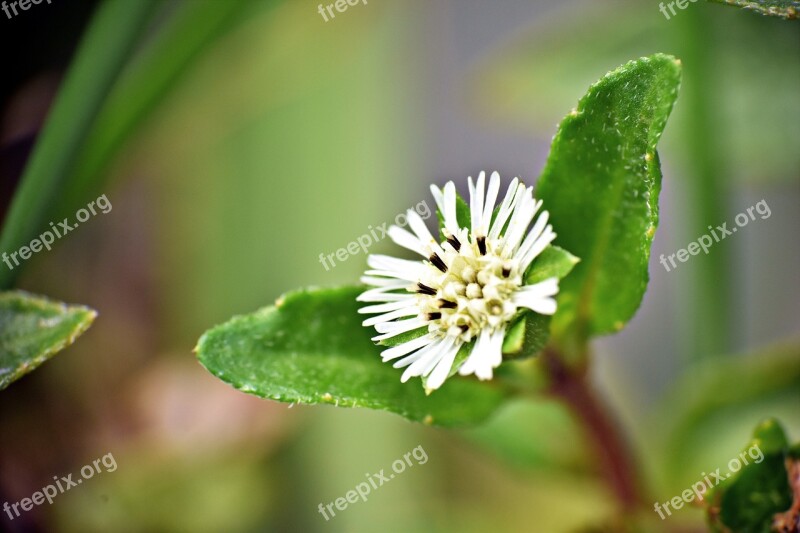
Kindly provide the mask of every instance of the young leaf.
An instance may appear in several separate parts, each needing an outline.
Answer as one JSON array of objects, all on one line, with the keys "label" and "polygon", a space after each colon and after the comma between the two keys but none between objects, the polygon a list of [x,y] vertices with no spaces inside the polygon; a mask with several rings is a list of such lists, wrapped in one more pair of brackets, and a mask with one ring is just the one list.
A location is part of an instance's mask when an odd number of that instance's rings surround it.
[{"label": "young leaf", "polygon": [[[503,346],[503,354],[509,357],[527,357],[535,355],[545,346],[549,337],[551,317],[547,315],[542,315],[526,309],[522,311],[519,319],[509,327]],[[531,265],[525,275],[524,284],[528,285],[537,283],[553,277],[561,279],[568,275],[580,260],[565,250],[557,246],[550,245],[541,252]]]},{"label": "young leaf", "polygon": [[573,272],[561,285],[553,330],[560,335],[569,327],[581,337],[620,330],[633,315],[641,302],[648,280],[647,272],[650,247],[658,220],[657,204],[661,177],[656,146],[676,98],[680,79],[680,63],[671,56],[658,54],[630,62],[607,75],[589,89],[574,111],[564,119],[554,139],[549,157],[537,187],[537,195],[549,212],[558,236],[556,242],[582,259]]},{"label": "young leaf", "polygon": [[710,0],[708,1],[739,7],[765,15],[779,17],[786,19],[797,19],[800,12],[800,1],[794,0]]},{"label": "young leaf", "polygon": [[364,407],[394,412],[414,421],[443,426],[466,425],[482,421],[501,405],[507,394],[495,384],[482,383],[473,379],[451,380],[428,397],[420,386],[400,383],[401,371],[380,360],[380,348],[371,341],[372,330],[361,325],[363,317],[356,312],[360,306],[356,298],[363,290],[362,286],[329,289],[310,289],[290,293],[279,299],[275,306],[233,319],[206,332],[199,341],[196,350],[200,362],[213,374],[241,391],[278,401],[309,404],[326,403],[344,407]]},{"label": "young leaf", "polygon": [[734,531],[744,533],[767,533],[771,531],[775,515],[785,512],[792,504],[792,492],[785,462],[789,447],[784,430],[776,420],[770,419],[765,421],[755,429],[752,441],[737,460],[741,464],[747,461],[742,468],[731,477],[715,487],[708,500],[708,512],[716,531]]},{"label": "young leaf", "polygon": [[533,262],[528,269],[525,275],[524,285],[528,285],[537,283],[553,277],[561,279],[568,275],[578,263],[580,259],[562,248],[552,245],[548,245]]},{"label": "young leaf", "polygon": [[31,295],[21,291],[0,293],[0,390],[34,369],[51,357],[68,346],[90,326],[96,316],[96,312],[88,308],[80,306],[68,306]]}]

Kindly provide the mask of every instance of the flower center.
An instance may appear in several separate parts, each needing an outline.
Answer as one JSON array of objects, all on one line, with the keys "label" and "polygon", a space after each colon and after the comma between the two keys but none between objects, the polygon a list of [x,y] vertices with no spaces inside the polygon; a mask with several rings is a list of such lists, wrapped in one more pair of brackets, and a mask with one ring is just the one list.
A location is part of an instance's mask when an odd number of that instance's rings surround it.
[{"label": "flower center", "polygon": [[471,238],[467,229],[462,229],[457,236],[452,236],[442,243],[443,257],[433,253],[425,273],[419,281],[417,290],[421,316],[427,319],[429,332],[455,337],[467,342],[474,338],[485,328],[493,330],[503,325],[513,317],[517,309],[510,296],[522,285],[522,277],[519,267],[519,261],[503,250],[502,240],[479,236]]}]

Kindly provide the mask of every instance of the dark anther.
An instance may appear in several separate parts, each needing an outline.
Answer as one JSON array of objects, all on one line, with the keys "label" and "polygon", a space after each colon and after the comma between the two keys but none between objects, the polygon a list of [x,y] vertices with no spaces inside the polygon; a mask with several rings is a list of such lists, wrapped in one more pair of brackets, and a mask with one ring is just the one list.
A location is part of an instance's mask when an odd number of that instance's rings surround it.
[{"label": "dark anther", "polygon": [[430,259],[431,263],[444,273],[448,272],[447,271],[447,267],[440,257],[435,253],[431,255]]},{"label": "dark anther", "polygon": [[427,286],[427,285],[421,283],[417,283],[418,288],[417,291],[418,293],[430,295],[436,295],[436,291],[432,288]]},{"label": "dark anther", "polygon": [[461,244],[455,236],[448,236],[446,240],[457,252],[460,250]]},{"label": "dark anther", "polygon": [[502,273],[503,277],[507,278],[510,275],[511,269],[507,267],[503,267],[502,269]]},{"label": "dark anther", "polygon": [[438,307],[441,308],[448,308],[452,309],[457,307],[457,303],[448,300],[440,299],[438,301]]},{"label": "dark anther", "polygon": [[432,312],[427,314],[427,320],[433,320],[440,319],[442,315],[441,314],[440,312]]},{"label": "dark anther", "polygon": [[482,236],[478,236],[480,237],[477,237],[477,242],[481,255],[485,255],[486,253],[486,238]]}]

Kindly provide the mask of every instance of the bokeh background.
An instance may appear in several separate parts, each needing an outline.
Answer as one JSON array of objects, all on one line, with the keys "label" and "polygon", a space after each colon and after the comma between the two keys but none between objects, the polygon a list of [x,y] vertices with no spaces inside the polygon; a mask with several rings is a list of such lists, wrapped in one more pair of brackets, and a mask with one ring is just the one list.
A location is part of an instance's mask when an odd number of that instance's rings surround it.
[{"label": "bokeh background", "polygon": [[[0,529],[15,531],[369,532],[598,531],[614,507],[587,452],[590,447],[563,407],[546,400],[510,404],[482,428],[449,431],[412,424],[392,414],[327,407],[288,406],[247,396],[216,380],[198,364],[191,350],[206,328],[270,304],[282,293],[300,286],[354,283],[366,265],[361,253],[327,271],[318,260],[424,199],[433,207],[427,185],[493,170],[534,183],[558,124],[595,80],[627,60],[657,52],[674,53],[685,65],[682,91],[659,148],[665,177],[648,290],[640,311],[623,332],[595,343],[593,377],[636,447],[654,496],[664,501],[736,455],[759,419],[777,415],[796,441],[800,436],[800,208],[800,24],[698,1],[667,20],[654,1],[460,0],[368,0],[325,22],[312,1],[164,0],[146,39],[121,78],[175,68],[151,105],[137,107],[138,92],[117,88],[120,113],[105,116],[111,130],[127,109],[140,109],[141,118],[105,149],[107,163],[95,169],[102,179],[71,207],[71,212],[104,193],[114,207],[29,261],[16,286],[60,300],[88,305],[100,311],[96,323],[76,344],[0,394],[0,501],[19,501],[52,480],[110,452],[119,466],[12,522],[0,516]],[[77,45],[98,3],[54,1],[0,22],[4,61],[0,116],[0,213],[6,212],[22,170]],[[316,510],[420,444],[430,458],[326,523]],[[669,273],[656,260],[672,252],[763,199],[773,212]],[[684,508],[666,526],[702,532],[702,512]],[[191,44],[195,51],[176,69],[169,60]],[[391,252],[394,246],[382,241],[370,251]]]}]

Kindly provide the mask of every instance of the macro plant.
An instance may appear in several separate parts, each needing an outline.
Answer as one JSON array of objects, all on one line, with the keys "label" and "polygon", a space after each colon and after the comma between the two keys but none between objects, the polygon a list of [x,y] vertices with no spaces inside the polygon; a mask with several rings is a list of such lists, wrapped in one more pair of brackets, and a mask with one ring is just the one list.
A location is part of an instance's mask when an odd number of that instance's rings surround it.
[{"label": "macro plant", "polygon": [[423,376],[426,392],[438,389],[456,370],[461,375],[473,374],[482,380],[491,379],[494,370],[502,361],[502,350],[508,325],[521,320],[526,309],[540,315],[552,315],[556,309],[554,297],[558,291],[558,276],[552,276],[534,283],[529,281],[559,263],[565,266],[558,274],[565,275],[571,268],[574,259],[562,250],[553,248],[553,260],[532,264],[556,236],[544,210],[532,228],[528,229],[542,204],[534,200],[531,187],[527,188],[514,178],[501,204],[494,208],[500,186],[499,173],[492,173],[487,190],[483,171],[475,183],[469,178],[470,196],[469,208],[457,194],[453,182],[448,182],[442,190],[431,186],[441,217],[442,243],[433,237],[421,218],[411,209],[406,213],[413,234],[397,226],[389,228],[389,236],[398,244],[422,256],[426,261],[419,262],[378,255],[369,256],[368,263],[370,267],[361,281],[372,288],[359,295],[358,301],[371,303],[358,312],[377,314],[364,321],[363,326],[374,326],[379,334],[371,339],[393,345],[381,353],[384,362],[397,359],[394,368],[406,368],[400,381],[405,382],[412,376]]},{"label": "macro plant", "polygon": [[[199,360],[214,375],[244,392],[282,402],[382,409],[428,425],[459,426],[481,423],[513,397],[547,395],[563,401],[580,421],[608,485],[618,501],[617,526],[644,508],[648,498],[629,443],[588,380],[591,338],[620,331],[636,313],[647,286],[650,249],[659,221],[658,208],[661,174],[657,144],[679,92],[681,61],[668,55],[658,54],[627,63],[596,82],[563,121],[553,140],[550,155],[534,189],[514,178],[501,199],[499,174],[469,179],[469,201],[458,195],[454,182],[431,188],[438,210],[439,232],[432,232],[412,210],[407,213],[410,231],[394,226],[388,233],[395,243],[418,255],[416,260],[379,255],[370,255],[362,286],[304,289],[285,294],[271,307],[236,318],[203,334],[196,348]],[[716,496],[724,510],[709,506],[709,516],[733,515],[741,500]],[[784,497],[768,514],[783,512]],[[742,483],[748,496],[759,488]],[[787,484],[785,470],[772,473]],[[406,381],[420,376],[423,386]],[[748,520],[765,522],[765,514]]]},{"label": "macro plant", "polygon": [[[554,108],[563,113],[542,170],[500,175],[494,161],[472,176],[454,174],[425,190],[414,181],[371,178],[400,161],[414,159],[416,144],[394,147],[398,137],[424,138],[414,128],[391,121],[410,103],[383,101],[408,67],[395,22],[426,8],[401,4],[363,8],[324,26],[326,36],[317,42],[301,7],[279,0],[186,2],[103,0],[89,24],[20,176],[0,234],[2,257],[28,257],[39,234],[104,190],[113,163],[133,166],[117,156],[146,124],[148,140],[129,159],[151,162],[147,144],[162,145],[161,160],[182,160],[169,170],[171,186],[144,185],[145,195],[166,191],[174,203],[144,226],[176,271],[142,294],[173,309],[137,318],[122,291],[110,290],[124,318],[109,325],[105,339],[158,328],[158,333],[133,346],[128,368],[114,346],[104,347],[105,362],[89,371],[80,363],[21,385],[6,434],[24,447],[40,441],[26,419],[45,420],[28,401],[48,389],[89,412],[101,403],[109,434],[129,435],[128,408],[91,401],[103,390],[143,390],[163,434],[179,440],[191,424],[182,419],[198,392],[184,376],[194,369],[205,387],[242,403],[195,402],[192,413],[237,447],[237,428],[212,420],[215,411],[236,412],[245,427],[277,405],[246,413],[247,399],[209,376],[249,395],[289,404],[362,408],[388,412],[410,422],[379,442],[394,443],[399,432],[448,435],[437,446],[463,441],[514,466],[520,456],[559,472],[547,479],[563,482],[558,498],[543,498],[522,517],[536,516],[556,499],[563,508],[592,508],[573,521],[590,531],[695,533],[689,514],[717,533],[800,532],[800,443],[796,443],[800,343],[793,341],[744,354],[731,353],[736,331],[728,311],[742,303],[762,314],[749,284],[730,284],[734,265],[770,262],[754,253],[742,261],[720,242],[649,293],[649,302],[678,287],[677,308],[651,344],[676,330],[680,377],[655,379],[671,346],[649,351],[647,362],[623,361],[636,386],[664,385],[669,393],[630,394],[610,378],[602,357],[616,354],[601,339],[624,331],[653,333],[652,321],[634,321],[651,281],[666,272],[650,257],[655,235],[681,230],[695,238],[725,219],[725,199],[735,191],[722,183],[732,167],[754,179],[784,178],[799,161],[788,146],[798,139],[796,95],[774,80],[800,75],[790,33],[772,26],[710,24],[698,1],[663,2],[671,17],[661,17],[658,3],[592,7],[549,32],[535,27],[536,43],[501,41],[500,57],[478,64],[477,86],[483,103],[511,124],[551,124],[541,118]],[[96,489],[114,505],[58,502],[74,529],[102,529],[90,520],[109,509],[146,530],[171,530],[188,517],[204,523],[206,501],[216,501],[218,518],[204,527],[254,531],[258,520],[306,531],[303,496],[328,489],[296,473],[312,469],[311,454],[378,444],[344,424],[329,442],[350,431],[354,440],[301,452],[268,465],[275,493],[261,494],[263,478],[243,476],[239,491],[220,481],[205,500],[184,489],[212,485],[188,474],[171,491],[195,505],[181,510],[152,481],[172,481],[172,471],[134,456],[131,471],[141,469],[141,505],[132,512],[121,484]],[[199,332],[242,307],[240,294],[261,295],[279,285],[304,285],[315,269],[303,269],[308,228],[330,224],[319,240],[348,231],[346,222],[295,192],[304,176],[320,176],[318,196],[332,205],[403,190],[418,207],[385,232],[395,246],[391,255],[370,254],[349,285],[292,289],[269,305],[206,330],[189,353]],[[62,265],[54,254],[56,268],[18,280],[25,263],[0,265],[0,392],[73,343],[94,323],[99,312],[82,305],[67,305],[20,289],[50,274],[54,291],[85,264]],[[800,8],[799,0],[707,0],[760,14],[740,16],[792,26]],[[158,381],[159,368],[130,385],[149,348],[181,355],[180,380]],[[659,214],[662,176],[660,152],[676,164],[667,175],[685,179],[679,206]],[[763,455],[734,468],[710,463],[708,449],[733,443]],[[229,467],[202,450],[179,451],[210,479]],[[255,472],[260,442],[234,457],[243,472]],[[370,163],[356,168],[341,149],[347,142],[369,153]],[[449,494],[432,493],[447,515],[460,513],[471,492],[454,506]],[[623,62],[592,85],[570,112],[575,87]],[[197,205],[186,202],[179,167],[193,178]],[[507,478],[500,476],[484,489],[501,502]],[[280,416],[270,418],[277,431],[262,448],[280,449]],[[348,245],[331,265],[362,261]],[[664,409],[629,409],[634,397],[655,401]],[[190,390],[167,395],[171,409],[148,386]],[[103,289],[103,279],[91,270],[82,288]],[[430,219],[419,210],[431,193],[437,210]],[[378,85],[368,85],[389,63],[394,72]],[[778,218],[787,211],[775,194],[768,199]],[[78,300],[104,310],[102,294]],[[349,124],[352,102],[369,102]],[[660,142],[668,123],[681,134]],[[211,45],[240,26],[244,28],[213,50]],[[116,379],[106,379],[104,365],[121,369]],[[151,512],[153,499],[167,502],[162,513]],[[254,509],[247,521],[232,502]],[[135,201],[131,221],[146,223]],[[184,77],[182,91],[161,107]],[[708,5],[732,18],[737,10]],[[286,176],[278,186],[262,175]],[[339,141],[308,155],[335,135]],[[426,471],[425,489],[439,466]],[[442,519],[432,513],[414,524]],[[764,321],[785,313],[779,305]],[[353,461],[337,473],[349,477]],[[75,386],[64,394],[54,383]]]}]

